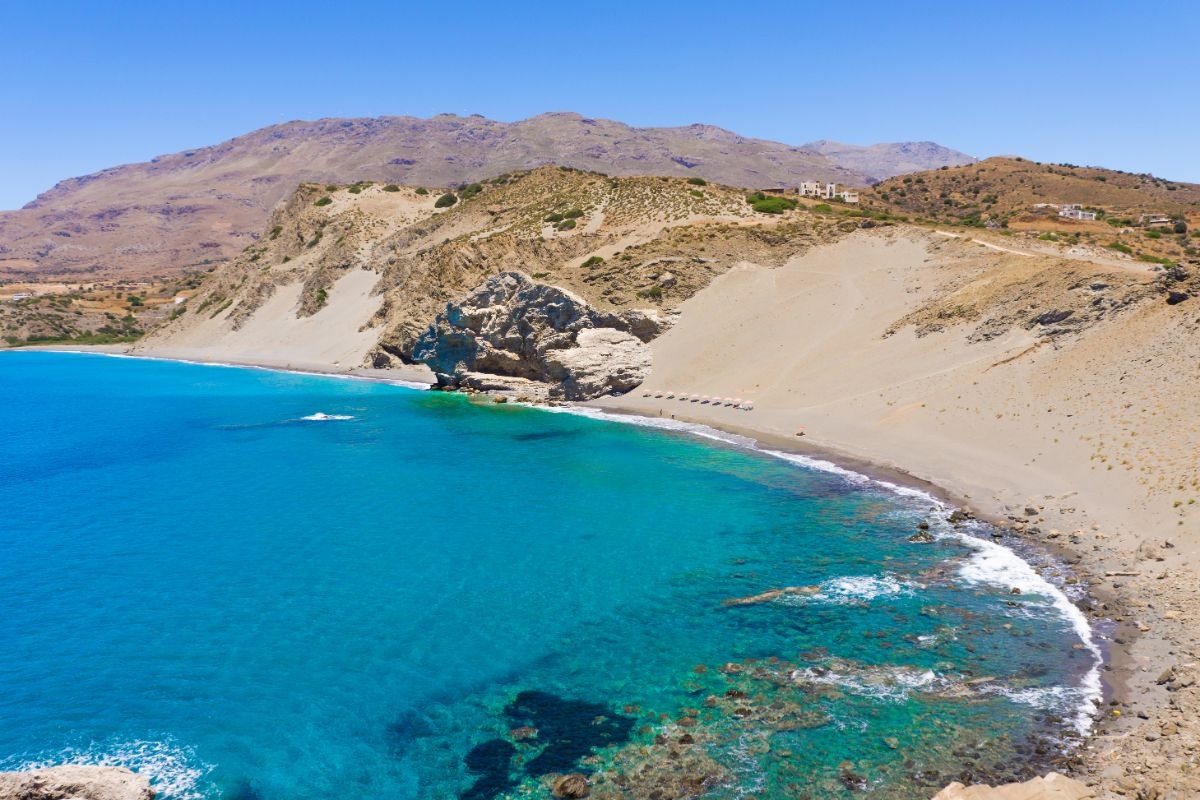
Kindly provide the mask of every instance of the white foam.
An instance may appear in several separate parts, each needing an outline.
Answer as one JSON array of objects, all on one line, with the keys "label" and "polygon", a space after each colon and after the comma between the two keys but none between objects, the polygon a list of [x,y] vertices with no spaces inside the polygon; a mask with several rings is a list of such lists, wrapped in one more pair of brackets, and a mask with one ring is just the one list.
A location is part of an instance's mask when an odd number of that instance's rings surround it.
[{"label": "white foam", "polygon": [[3,767],[21,771],[45,768],[63,764],[125,767],[149,778],[157,796],[166,800],[203,800],[205,793],[201,787],[201,781],[214,767],[199,760],[192,748],[183,746],[169,739],[161,740],[141,740],[94,744],[86,748],[69,748],[52,754],[6,762]]},{"label": "white foam", "polygon": [[846,576],[830,579],[821,583],[819,592],[810,597],[814,600],[820,600],[835,604],[862,604],[881,597],[893,597],[911,593],[914,585],[900,580],[890,573],[880,576]]},{"label": "white foam", "polygon": [[323,412],[317,412],[310,415],[299,418],[304,421],[342,421],[355,419],[353,415],[335,414],[327,414]]},{"label": "white foam", "polygon": [[974,552],[962,562],[959,573],[961,579],[969,583],[982,583],[1005,588],[1019,588],[1022,594],[1048,598],[1049,604],[1072,628],[1092,656],[1093,664],[1080,683],[1074,726],[1081,735],[1086,735],[1092,726],[1094,709],[1103,696],[1101,673],[1103,657],[1086,616],[1074,604],[1063,590],[1046,579],[1012,550],[989,540],[971,535],[944,522],[952,507],[924,490],[900,485],[866,476],[825,460],[799,454],[762,448],[751,438],[728,433],[705,425],[636,415],[615,414],[586,407],[550,407],[545,410],[571,413],[591,418],[681,432],[763,453],[802,467],[836,475],[857,486],[874,486],[915,501],[935,510],[935,517],[930,520],[934,532],[940,538],[955,538]]},{"label": "white foam", "polygon": [[881,666],[872,668],[860,674],[849,674],[811,668],[798,669],[791,673],[792,679],[800,682],[833,685],[855,694],[890,701],[906,701],[914,691],[936,691],[948,689],[957,682],[953,679],[942,676],[933,671],[901,666]]}]

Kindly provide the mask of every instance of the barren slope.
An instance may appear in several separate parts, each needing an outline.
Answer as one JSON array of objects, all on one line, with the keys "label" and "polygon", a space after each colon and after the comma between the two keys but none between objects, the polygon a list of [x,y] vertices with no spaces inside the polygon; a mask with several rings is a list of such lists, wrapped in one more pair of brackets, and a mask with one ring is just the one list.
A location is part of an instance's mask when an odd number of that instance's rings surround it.
[{"label": "barren slope", "polygon": [[19,211],[0,212],[0,276],[29,278],[48,275],[144,275],[174,273],[225,261],[254,240],[273,206],[303,181],[342,184],[365,180],[443,187],[551,163],[622,175],[695,175],[736,186],[775,187],[815,178],[862,186],[897,169],[935,167],[946,157],[939,149],[924,160],[923,150],[898,163],[883,145],[855,151],[844,165],[838,152],[826,156],[814,150],[745,137],[706,124],[675,128],[636,128],[617,122],[558,112],[512,123],[445,114],[428,119],[397,117],[322,120],[275,125],[224,142],[63,181]]}]

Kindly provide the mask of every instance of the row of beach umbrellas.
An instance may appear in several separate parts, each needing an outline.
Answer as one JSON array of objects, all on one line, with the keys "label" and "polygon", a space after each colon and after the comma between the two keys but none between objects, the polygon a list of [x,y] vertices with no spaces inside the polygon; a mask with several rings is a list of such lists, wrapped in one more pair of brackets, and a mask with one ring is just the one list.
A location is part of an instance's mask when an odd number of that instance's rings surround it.
[{"label": "row of beach umbrellas", "polygon": [[665,390],[646,390],[642,392],[642,397],[653,398],[675,399],[685,402],[693,402],[718,406],[726,406],[748,411],[754,409],[754,404],[752,400],[746,400],[739,398],[712,396]]}]

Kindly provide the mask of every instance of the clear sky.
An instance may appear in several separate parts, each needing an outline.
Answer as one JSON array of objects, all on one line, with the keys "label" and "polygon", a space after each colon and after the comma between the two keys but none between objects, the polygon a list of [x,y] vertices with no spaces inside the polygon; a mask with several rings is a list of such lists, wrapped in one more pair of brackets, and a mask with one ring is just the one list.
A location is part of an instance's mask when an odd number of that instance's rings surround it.
[{"label": "clear sky", "polygon": [[1018,154],[1038,160],[1099,165],[1200,182],[1200,2],[991,2],[981,3],[819,2],[732,3],[574,2],[306,2],[71,2],[0,0],[0,62],[5,78],[0,96],[0,208],[17,208],[59,179],[219,141],[275,122],[336,116],[471,114],[509,121],[553,110],[617,119],[636,125],[715,124],[748,135],[798,144],[821,138],[858,143],[930,139],[973,155]]}]

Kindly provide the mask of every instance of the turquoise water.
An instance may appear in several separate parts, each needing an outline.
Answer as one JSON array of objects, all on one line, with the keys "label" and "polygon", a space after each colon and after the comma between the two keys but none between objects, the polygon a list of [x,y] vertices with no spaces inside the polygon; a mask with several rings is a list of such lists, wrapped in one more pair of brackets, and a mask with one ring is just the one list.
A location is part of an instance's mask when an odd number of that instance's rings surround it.
[{"label": "turquoise water", "polygon": [[[368,382],[250,370],[67,354],[0,353],[0,689],[0,769],[63,760],[125,764],[150,773],[165,798],[494,797],[524,791],[543,797],[546,775],[577,770],[591,775],[594,796],[705,796],[923,797],[950,778],[1027,775],[1087,723],[1077,712],[1094,690],[1094,653],[1069,602],[1004,550],[960,538],[926,497],[687,435]],[[783,587],[811,587],[742,606],[725,602]],[[917,522],[932,519],[936,542],[909,543]],[[346,419],[304,420],[318,411]]]}]

